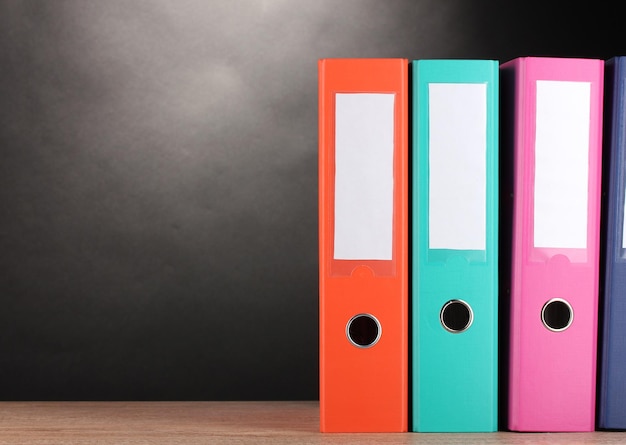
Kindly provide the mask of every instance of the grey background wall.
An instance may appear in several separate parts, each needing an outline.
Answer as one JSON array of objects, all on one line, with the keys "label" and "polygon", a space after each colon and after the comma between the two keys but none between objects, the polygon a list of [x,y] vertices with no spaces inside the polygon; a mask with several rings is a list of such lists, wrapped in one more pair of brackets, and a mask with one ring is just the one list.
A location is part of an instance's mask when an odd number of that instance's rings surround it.
[{"label": "grey background wall", "polygon": [[317,399],[318,393],[317,178],[317,58],[328,57],[486,58],[505,60],[522,55],[558,55],[605,58],[626,53],[626,44],[617,13],[596,3],[578,5],[548,1],[500,2],[496,0],[351,0],[165,1],[96,0],[0,1],[0,400],[188,400]]}]

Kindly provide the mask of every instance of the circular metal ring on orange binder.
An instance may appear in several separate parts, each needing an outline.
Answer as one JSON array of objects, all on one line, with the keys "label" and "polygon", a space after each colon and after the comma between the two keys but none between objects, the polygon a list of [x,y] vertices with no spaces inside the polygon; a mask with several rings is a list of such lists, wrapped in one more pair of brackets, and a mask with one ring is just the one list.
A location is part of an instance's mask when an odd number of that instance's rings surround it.
[{"label": "circular metal ring on orange binder", "polygon": [[573,322],[574,316],[573,308],[568,301],[560,298],[553,298],[544,304],[541,311],[541,320],[544,326],[551,331],[556,332],[561,332],[569,328]]},{"label": "circular metal ring on orange binder", "polygon": [[440,312],[440,321],[442,325],[447,331],[455,334],[464,332],[472,325],[474,316],[471,306],[463,300],[457,299],[453,299],[444,304]]},{"label": "circular metal ring on orange binder", "polygon": [[346,326],[346,335],[349,341],[355,346],[359,348],[368,348],[374,346],[380,338],[382,333],[382,328],[377,318],[370,314],[362,313],[354,316],[349,320]]}]

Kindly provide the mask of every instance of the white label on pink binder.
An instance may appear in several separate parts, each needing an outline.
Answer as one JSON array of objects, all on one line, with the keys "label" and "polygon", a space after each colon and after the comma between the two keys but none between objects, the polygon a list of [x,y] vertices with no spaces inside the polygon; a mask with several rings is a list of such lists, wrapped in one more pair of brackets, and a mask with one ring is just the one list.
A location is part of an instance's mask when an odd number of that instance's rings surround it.
[{"label": "white label on pink binder", "polygon": [[486,250],[486,160],[487,138],[487,85],[483,83],[430,83],[429,88],[429,249]]},{"label": "white label on pink binder", "polygon": [[535,170],[534,189],[534,247],[539,248],[587,248],[587,237],[588,175],[591,88],[590,82],[556,81],[537,81],[536,104]]},{"label": "white label on pink binder", "polygon": [[374,93],[338,93],[334,96],[336,101],[335,116],[335,195],[334,259],[347,260],[392,260],[393,240],[393,197],[394,179],[393,175],[394,143],[394,94]]}]

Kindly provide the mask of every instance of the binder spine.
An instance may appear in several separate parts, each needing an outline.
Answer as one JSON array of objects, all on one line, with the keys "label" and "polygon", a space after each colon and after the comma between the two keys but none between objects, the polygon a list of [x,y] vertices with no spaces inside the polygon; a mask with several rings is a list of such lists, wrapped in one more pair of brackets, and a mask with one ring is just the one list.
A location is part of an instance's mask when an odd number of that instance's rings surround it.
[{"label": "binder spine", "polygon": [[[599,236],[600,208],[602,95],[603,91],[603,63],[597,60],[554,58],[519,58],[502,66],[503,77],[514,76],[513,90],[505,93],[514,95],[513,111],[514,115],[505,117],[514,123],[514,133],[508,140],[515,146],[513,230],[511,276],[511,304],[509,380],[509,429],[524,431],[589,431],[594,429],[595,405],[598,282],[599,274]],[[563,177],[578,187],[583,180],[584,196],[577,196],[574,206],[586,203],[581,215],[574,212],[571,220],[562,223],[549,212],[539,215],[544,195],[546,172],[561,181]],[[571,136],[568,131],[559,132],[563,123],[576,122],[577,139],[571,144],[557,140],[545,146],[546,134],[563,139]],[[555,162],[554,152],[565,145],[568,154],[560,159],[558,168],[546,170],[546,161]],[[546,99],[556,93],[566,97],[561,103]],[[555,110],[555,102],[565,112],[563,116],[546,112]],[[565,231],[569,238],[562,238]],[[566,196],[558,196],[565,202]]]},{"label": "binder spine", "polygon": [[[408,425],[408,183],[407,117],[408,109],[408,62],[404,59],[324,59],[319,62],[319,224],[320,328],[320,431],[325,432],[406,432]],[[391,209],[388,214],[377,206],[381,203]],[[381,143],[371,143],[380,136]]]},{"label": "binder spine", "polygon": [[[413,331],[413,430],[426,432],[495,431],[498,425],[498,220],[498,62],[486,60],[419,60],[413,62],[414,108],[413,123],[413,297],[412,321]],[[480,186],[483,202],[477,201],[477,219],[484,227],[475,232],[468,228],[468,239],[459,239],[444,233],[433,242],[433,224],[435,206],[433,189],[442,181],[434,181],[433,146],[432,120],[436,118],[431,107],[434,93],[438,88],[451,89],[451,94],[469,94],[475,87],[484,92],[485,120],[483,129],[474,130],[485,135],[482,159],[484,185]],[[447,186],[461,188],[458,176],[451,174]],[[481,173],[466,173],[475,178]],[[457,214],[460,219],[468,216]]]},{"label": "binder spine", "polygon": [[621,339],[626,331],[626,323],[623,316],[626,312],[626,298],[622,295],[626,284],[626,250],[624,246],[624,221],[626,180],[624,176],[626,133],[625,115],[626,93],[625,89],[626,75],[626,57],[615,57],[606,62],[605,67],[605,145],[603,177],[603,218],[604,224],[602,233],[601,254],[600,319],[599,342],[600,346],[598,384],[598,427],[605,429],[626,429],[626,385],[623,378],[623,370],[626,365],[626,346]]}]

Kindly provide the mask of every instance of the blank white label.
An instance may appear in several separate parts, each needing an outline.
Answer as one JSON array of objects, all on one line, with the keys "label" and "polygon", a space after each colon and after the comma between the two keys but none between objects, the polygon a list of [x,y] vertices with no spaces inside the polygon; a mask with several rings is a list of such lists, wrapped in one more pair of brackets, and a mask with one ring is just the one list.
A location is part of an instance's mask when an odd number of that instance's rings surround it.
[{"label": "blank white label", "polygon": [[391,260],[393,240],[393,192],[394,186],[393,169],[394,147],[394,94],[362,93],[338,93],[335,97],[336,102],[335,117],[335,207],[334,258],[350,260]]},{"label": "blank white label", "polygon": [[591,86],[589,82],[549,81],[537,81],[534,202],[534,246],[548,248],[587,248],[587,237],[588,170]]},{"label": "blank white label", "polygon": [[486,162],[487,132],[487,84],[447,83],[430,83],[429,88],[429,249],[486,250]]}]

